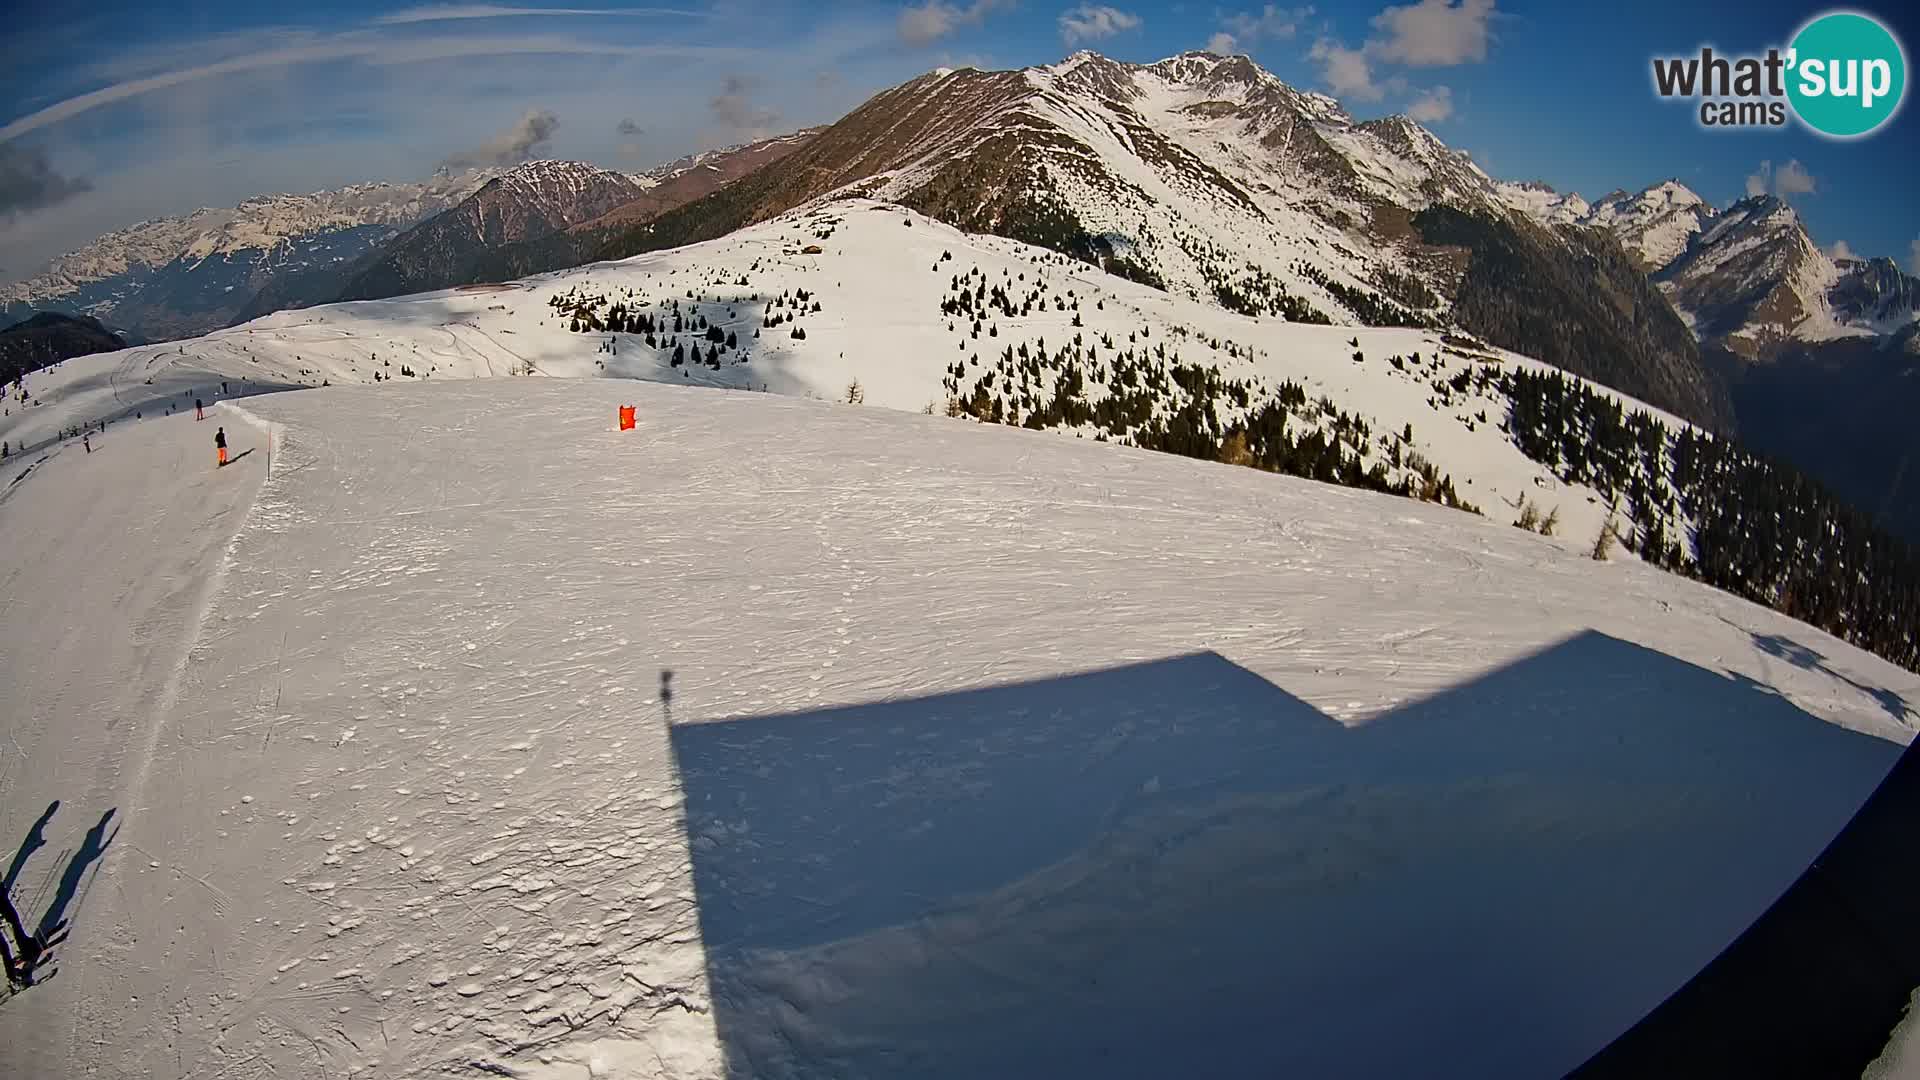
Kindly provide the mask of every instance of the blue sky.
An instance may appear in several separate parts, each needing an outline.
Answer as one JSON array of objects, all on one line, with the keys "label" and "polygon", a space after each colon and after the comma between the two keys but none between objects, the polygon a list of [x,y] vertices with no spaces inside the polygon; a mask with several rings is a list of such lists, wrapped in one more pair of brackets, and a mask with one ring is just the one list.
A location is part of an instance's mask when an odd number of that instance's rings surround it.
[{"label": "blue sky", "polygon": [[[1657,101],[1647,72],[1651,56],[1779,46],[1822,5],[1625,0],[1605,5],[1456,0],[1314,5],[984,0],[721,3],[663,0],[656,6],[352,3],[279,8],[243,0],[213,0],[177,5],[105,0],[95,5],[30,5],[0,47],[0,280],[27,275],[50,257],[141,218],[233,203],[254,193],[311,190],[362,180],[423,178],[442,163],[538,156],[584,158],[610,167],[642,168],[692,151],[834,119],[877,90],[943,64],[1007,67],[1055,61],[1080,46],[1143,62],[1197,47],[1245,52],[1291,84],[1333,92],[1360,118],[1407,110],[1498,177],[1539,180],[1592,197],[1676,177],[1722,205],[1757,186],[1790,198],[1820,244],[1920,261],[1920,140],[1912,107],[1867,140],[1834,143],[1794,127],[1734,133],[1702,131],[1688,105]],[[1868,7],[1910,44],[1920,41],[1920,18],[1909,7]]]}]

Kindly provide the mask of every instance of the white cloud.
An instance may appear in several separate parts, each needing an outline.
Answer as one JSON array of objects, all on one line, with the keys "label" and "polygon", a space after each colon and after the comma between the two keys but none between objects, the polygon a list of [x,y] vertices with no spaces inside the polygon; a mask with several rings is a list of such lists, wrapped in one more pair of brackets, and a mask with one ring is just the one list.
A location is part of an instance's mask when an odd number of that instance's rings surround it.
[{"label": "white cloud", "polygon": [[1774,174],[1774,192],[1783,197],[1795,195],[1816,193],[1816,181],[1801,163],[1796,160],[1790,160]]},{"label": "white cloud", "polygon": [[939,0],[927,0],[923,5],[901,9],[897,26],[900,39],[907,44],[916,47],[928,45],[950,35],[963,26],[977,24],[996,9],[1008,5],[1013,0],[975,0],[964,8]]},{"label": "white cloud", "polygon": [[1916,275],[1920,275],[1920,237],[1916,237],[1911,243],[1909,251],[1909,271]]},{"label": "white cloud", "polygon": [[1374,82],[1370,61],[1363,50],[1350,49],[1328,39],[1320,39],[1315,42],[1308,55],[1308,59],[1321,65],[1323,80],[1335,96],[1370,102],[1379,100],[1385,96],[1385,89]]},{"label": "white cloud", "polygon": [[1770,160],[1763,160],[1757,171],[1746,178],[1745,188],[1748,198],[1771,194],[1783,199],[1802,194],[1817,194],[1817,181],[1797,159],[1793,159],[1776,169]]},{"label": "white cloud", "polygon": [[1057,20],[1062,38],[1069,45],[1112,37],[1120,33],[1138,28],[1142,21],[1138,15],[1122,11],[1112,7],[1083,4],[1062,13]]},{"label": "white cloud", "polygon": [[1421,0],[1411,5],[1386,8],[1371,21],[1380,36],[1370,40],[1367,49],[1380,60],[1410,66],[1452,66],[1486,60],[1489,37],[1488,23],[1495,13],[1495,0]]},{"label": "white cloud", "polygon": [[454,170],[493,166],[507,167],[530,160],[548,144],[559,123],[556,115],[549,110],[530,109],[515,124],[478,147],[454,153],[442,161],[442,167]]},{"label": "white cloud", "polygon": [[1240,12],[1222,15],[1219,21],[1223,29],[1211,36],[1207,51],[1224,54],[1247,49],[1264,40],[1290,40],[1295,36],[1301,24],[1315,12],[1312,7],[1284,8],[1269,3],[1257,12]]},{"label": "white cloud", "polygon": [[1455,111],[1450,87],[1441,85],[1424,92],[1410,104],[1407,110],[1409,117],[1423,124],[1431,124],[1445,121],[1452,117]]},{"label": "white cloud", "polygon": [[1852,260],[1860,258],[1851,248],[1847,241],[1843,240],[1837,241],[1826,250],[1826,254],[1832,259],[1837,261],[1844,260]]},{"label": "white cloud", "polygon": [[[1327,37],[1317,40],[1307,58],[1321,65],[1323,80],[1336,96],[1349,96],[1362,101],[1377,101],[1388,92],[1400,93],[1406,81],[1398,76],[1377,80],[1373,72],[1377,66],[1440,67],[1482,62],[1487,58],[1491,37],[1488,24],[1496,17],[1495,0],[1419,0],[1414,4],[1387,7],[1371,20],[1375,33],[1355,50]],[[1409,114],[1423,120],[1414,108],[1439,121],[1453,114],[1450,93],[1434,92],[1415,102]]]},{"label": "white cloud", "polygon": [[471,19],[541,16],[642,16],[701,17],[703,12],[674,9],[652,8],[599,9],[561,8],[532,8],[482,4],[437,4],[405,9],[377,17],[372,22],[382,25],[395,25]]}]

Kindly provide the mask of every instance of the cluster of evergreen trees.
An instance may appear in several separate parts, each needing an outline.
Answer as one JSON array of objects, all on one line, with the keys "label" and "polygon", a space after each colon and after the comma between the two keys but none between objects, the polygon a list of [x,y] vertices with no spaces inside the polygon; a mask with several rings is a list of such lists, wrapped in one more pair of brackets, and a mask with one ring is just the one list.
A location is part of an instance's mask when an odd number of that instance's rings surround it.
[{"label": "cluster of evergreen trees", "polygon": [[[1413,431],[1375,434],[1363,417],[1345,412],[1325,397],[1310,402],[1302,386],[1288,381],[1276,387],[1224,375],[1215,364],[1185,362],[1165,340],[1149,343],[1151,324],[1127,334],[1124,346],[1104,332],[1096,342],[1077,332],[1070,341],[1050,349],[1045,340],[1004,345],[990,361],[971,353],[949,366],[944,381],[948,415],[1031,428],[1092,430],[1096,439],[1419,498],[1478,513],[1455,489],[1452,479],[1412,449]],[[971,273],[954,279],[964,295],[993,297],[993,293]],[[942,308],[962,315],[969,309],[949,295]],[[1223,351],[1251,353],[1228,341]],[[979,336],[976,332],[961,342],[963,351]],[[1223,342],[1206,342],[1222,351]]]},{"label": "cluster of evergreen trees", "polygon": [[1247,272],[1237,278],[1220,280],[1209,279],[1214,298],[1223,307],[1244,315],[1277,317],[1292,322],[1331,326],[1333,320],[1303,298],[1292,295],[1281,281],[1263,269],[1249,264]]},{"label": "cluster of evergreen trees", "polygon": [[[607,296],[575,287],[549,298],[548,302],[573,332],[630,334],[639,337],[647,347],[665,355],[672,368],[699,363],[718,371],[728,353],[738,353],[737,363],[749,362],[748,349],[741,344],[739,332],[710,319],[703,307],[709,298],[688,289],[686,307],[677,296],[655,304],[627,289],[624,299],[610,301]],[[821,303],[805,290],[795,290],[770,299],[763,309],[763,326],[773,326],[821,309]],[[713,299],[717,319],[721,308],[727,321],[739,321],[738,300]],[[760,303],[759,294],[751,294],[744,302]],[[804,339],[804,332],[795,326],[792,336]],[[748,280],[743,276],[733,283],[744,287]]]},{"label": "cluster of evergreen trees", "polygon": [[1176,235],[1176,242],[1199,270],[1204,283],[1216,302],[1226,309],[1252,317],[1276,317],[1291,322],[1331,325],[1331,319],[1303,298],[1292,295],[1283,282],[1264,268],[1249,261],[1240,270],[1230,266],[1233,256],[1209,237],[1181,232]]},{"label": "cluster of evergreen trees", "polygon": [[[1429,328],[1435,325],[1435,320],[1391,301],[1373,292],[1351,286],[1332,278],[1318,267],[1303,261],[1296,261],[1294,271],[1321,286],[1358,317],[1365,326]],[[1424,290],[1415,280],[1403,279],[1399,282],[1403,287],[1409,284]]]},{"label": "cluster of evergreen trees", "polygon": [[1642,409],[1627,413],[1619,401],[1559,372],[1506,372],[1501,384],[1512,400],[1508,423],[1513,440],[1527,456],[1551,467],[1564,481],[1592,485],[1626,517],[1620,540],[1648,561],[1800,619],[1911,670],[1920,670],[1920,555],[1797,469],[1688,427],[1678,432]]},{"label": "cluster of evergreen trees", "polygon": [[1009,270],[1003,270],[1004,281],[989,283],[986,273],[976,266],[962,275],[952,275],[947,294],[941,301],[941,312],[950,318],[964,318],[978,323],[982,317],[995,313],[1006,319],[1032,316],[1036,307],[1044,314],[1050,306],[1056,312],[1080,312],[1080,301],[1074,290],[1069,289],[1063,294],[1052,290],[1044,274],[1036,273],[1030,286],[1025,271],[1016,276]]}]

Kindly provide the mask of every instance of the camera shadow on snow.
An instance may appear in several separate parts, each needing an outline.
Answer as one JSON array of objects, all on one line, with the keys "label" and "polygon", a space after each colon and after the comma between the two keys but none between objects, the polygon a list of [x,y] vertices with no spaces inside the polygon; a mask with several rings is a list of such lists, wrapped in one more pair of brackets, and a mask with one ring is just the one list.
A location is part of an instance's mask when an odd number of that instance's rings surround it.
[{"label": "camera shadow on snow", "polygon": [[1772,903],[1841,828],[1901,754],[1900,746],[1824,723],[1771,692],[1597,633],[1585,633],[1435,697],[1351,729],[1213,652],[933,697],[672,728],[719,1037],[733,1074],[776,1076],[1557,1075],[1581,1063],[1690,978]]}]

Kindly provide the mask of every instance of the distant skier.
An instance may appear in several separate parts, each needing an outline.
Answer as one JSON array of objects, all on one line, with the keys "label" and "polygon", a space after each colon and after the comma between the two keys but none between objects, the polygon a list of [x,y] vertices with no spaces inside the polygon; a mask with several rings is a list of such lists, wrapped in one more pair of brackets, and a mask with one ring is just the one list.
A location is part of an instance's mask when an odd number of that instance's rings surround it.
[{"label": "distant skier", "polygon": [[228,392],[228,383],[225,381],[221,381],[221,392],[224,397]]},{"label": "distant skier", "polygon": [[227,444],[223,427],[216,430],[215,443],[217,451],[217,467],[223,467],[228,463]]},{"label": "distant skier", "polygon": [[91,453],[90,438],[90,432],[83,435],[83,447],[88,455]]},{"label": "distant skier", "polygon": [[195,398],[196,417],[196,421],[204,420],[204,405],[201,399]]}]

